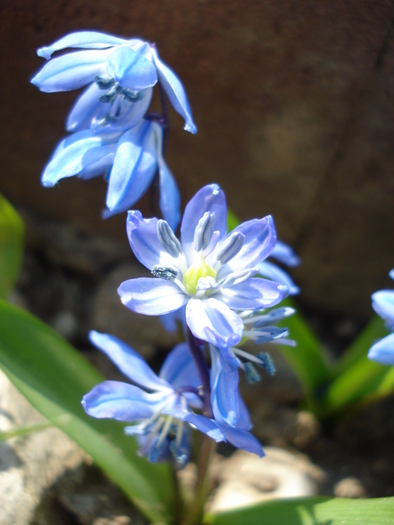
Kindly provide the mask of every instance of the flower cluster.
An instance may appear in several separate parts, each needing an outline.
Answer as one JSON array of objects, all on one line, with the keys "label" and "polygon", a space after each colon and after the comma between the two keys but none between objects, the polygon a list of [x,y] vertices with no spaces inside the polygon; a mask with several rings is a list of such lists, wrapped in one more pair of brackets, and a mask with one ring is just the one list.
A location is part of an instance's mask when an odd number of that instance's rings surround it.
[{"label": "flower cluster", "polygon": [[[88,86],[79,97],[67,118],[66,129],[72,134],[59,143],[42,176],[42,184],[50,188],[61,179],[77,175],[84,180],[100,175],[105,175],[108,181],[105,216],[125,211],[134,205],[146,191],[159,170],[160,206],[164,218],[175,228],[179,221],[180,196],[174,178],[163,157],[163,118],[154,114],[146,116],[151,100],[154,86],[158,84],[168,97],[173,107],[185,120],[185,129],[193,134],[197,132],[185,91],[178,77],[159,57],[156,46],[138,39],[127,40],[102,33],[87,31],[69,34],[49,46],[38,50],[38,55],[50,60],[36,75],[31,82],[44,92],[67,91]],[[69,48],[79,48],[79,50],[54,58],[51,54]]]},{"label": "flower cluster", "polygon": [[[390,331],[394,331],[394,290],[381,290],[372,294],[372,305],[377,314],[384,320],[387,327]],[[373,345],[370,349],[368,354],[368,358],[387,365],[394,365],[394,333],[392,333]],[[389,274],[394,281],[394,269],[392,269]]]},{"label": "flower cluster", "polygon": [[[179,241],[174,232],[180,220],[180,200],[177,185],[163,157],[163,144],[167,117],[164,103],[162,116],[147,113],[152,97],[153,87],[158,83],[162,100],[166,94],[175,110],[184,118],[186,131],[196,132],[186,94],[178,77],[160,59],[155,46],[138,39],[126,40],[99,32],[80,32],[70,34],[37,52],[49,61],[31,81],[43,92],[54,92],[85,88],[67,118],[66,128],[71,134],[59,143],[42,176],[43,186],[53,186],[61,179],[76,175],[85,180],[104,173],[108,183],[105,217],[130,209],[145,192],[158,170],[162,218],[145,219],[139,211],[128,211],[127,233],[131,248],[138,260],[152,272],[153,277],[132,279],[122,283],[118,290],[122,302],[133,311],[147,315],[161,315],[168,326],[179,320],[184,329],[186,342],[179,344],[168,354],[158,376],[134,350],[112,335],[92,331],[89,336],[92,343],[106,354],[132,382],[104,381],[83,397],[82,404],[88,414],[97,418],[112,418],[129,423],[124,432],[137,438],[142,454],[154,462],[172,458],[180,468],[190,460],[190,428],[197,429],[216,441],[224,441],[261,456],[265,455],[261,445],[251,432],[251,418],[239,392],[239,370],[243,371],[250,383],[260,380],[259,368],[272,375],[276,369],[267,351],[252,354],[241,347],[244,342],[293,344],[286,329],[275,325],[295,311],[288,307],[274,308],[289,294],[298,293],[298,288],[283,269],[266,260],[270,255],[287,266],[296,266],[299,260],[289,246],[278,242],[272,216],[243,222],[231,232],[227,232],[227,207],[224,193],[217,184],[206,185],[187,204],[182,221]],[[68,47],[78,50],[53,58],[53,54]]]}]

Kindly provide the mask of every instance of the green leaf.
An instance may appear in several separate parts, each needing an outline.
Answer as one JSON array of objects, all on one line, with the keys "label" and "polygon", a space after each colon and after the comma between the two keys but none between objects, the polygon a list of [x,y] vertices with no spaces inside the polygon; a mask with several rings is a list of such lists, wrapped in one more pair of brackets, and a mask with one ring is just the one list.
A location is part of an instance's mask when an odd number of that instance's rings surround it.
[{"label": "green leaf", "polygon": [[321,402],[321,408],[320,417],[325,418],[330,417],[354,405],[363,405],[381,399],[394,392],[394,367],[386,366],[370,360],[365,356],[361,356],[352,366],[347,369],[330,384],[324,397]]},{"label": "green leaf", "polygon": [[14,429],[3,432],[0,432],[0,442],[16,437],[22,437],[48,428],[53,427],[53,423],[48,422],[38,424],[29,426],[22,427],[18,427]]},{"label": "green leaf", "polygon": [[0,194],[0,298],[8,298],[18,278],[22,263],[23,257],[23,250],[25,230],[23,222],[19,215],[4,197]]},{"label": "green leaf", "polygon": [[394,521],[394,498],[382,498],[359,500],[322,497],[314,497],[291,500],[280,500],[263,503],[252,507],[248,507],[237,510],[214,514],[208,514],[204,522],[207,525],[392,525]]},{"label": "green leaf", "polygon": [[[318,414],[318,403],[317,398],[320,389],[328,383],[331,377],[331,374],[328,357],[324,349],[303,318],[298,312],[277,324],[289,328],[289,338],[296,340],[297,346],[293,347],[278,345],[278,348],[294,371],[303,389],[305,395],[308,408]],[[289,297],[280,305],[295,307],[294,301]]]},{"label": "green leaf", "polygon": [[0,367],[20,391],[40,412],[77,442],[154,523],[171,523],[174,512],[174,484],[170,468],[167,464],[154,465],[136,454],[137,446],[133,439],[125,436],[122,423],[112,420],[97,420],[86,415],[81,405],[81,397],[104,379],[98,371],[77,351],[49,327],[31,315],[0,300]]},{"label": "green leaf", "polygon": [[350,367],[362,357],[366,358],[368,351],[375,341],[387,335],[388,332],[384,325],[384,321],[378,316],[374,316],[364,329],[350,345],[336,362],[333,369],[335,376],[338,376]]},{"label": "green leaf", "polygon": [[237,227],[240,223],[240,222],[237,216],[229,209],[228,208],[227,215],[227,228],[228,232],[230,232]]}]

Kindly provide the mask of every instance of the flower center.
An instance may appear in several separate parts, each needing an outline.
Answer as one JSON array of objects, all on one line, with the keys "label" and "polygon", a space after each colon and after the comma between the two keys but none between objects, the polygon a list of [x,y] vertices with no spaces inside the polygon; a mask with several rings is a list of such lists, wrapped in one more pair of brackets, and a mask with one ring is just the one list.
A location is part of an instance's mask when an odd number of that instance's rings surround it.
[{"label": "flower center", "polygon": [[212,277],[216,279],[216,275],[217,273],[211,266],[204,262],[205,263],[199,264],[195,264],[190,267],[186,272],[183,279],[183,283],[187,291],[191,295],[195,295],[197,292],[197,286],[198,282],[201,277]]}]

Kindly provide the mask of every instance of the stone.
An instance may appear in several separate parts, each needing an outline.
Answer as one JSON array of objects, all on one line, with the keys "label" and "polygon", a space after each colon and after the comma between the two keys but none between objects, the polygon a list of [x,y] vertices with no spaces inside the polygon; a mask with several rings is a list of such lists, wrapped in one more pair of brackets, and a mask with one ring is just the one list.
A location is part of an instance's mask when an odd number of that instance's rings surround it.
[{"label": "stone", "polygon": [[334,485],[334,496],[341,498],[355,498],[353,499],[366,498],[367,496],[367,492],[361,481],[358,479],[353,477],[349,477],[343,479]]},{"label": "stone", "polygon": [[219,461],[211,476],[219,485],[212,498],[209,509],[216,512],[228,510],[269,500],[313,496],[319,494],[319,486],[325,480],[325,475],[321,469],[309,462],[307,458],[276,447],[265,447],[266,456],[261,458],[238,449],[230,458]]},{"label": "stone", "polygon": [[[0,443],[0,524],[27,525],[32,523],[36,510],[49,487],[69,469],[77,468],[83,460],[84,454],[75,443],[59,430],[55,428],[50,428],[18,438],[13,438]],[[44,418],[29,404],[10,382],[3,372],[0,372],[0,397],[1,401],[0,420],[0,432],[8,431],[17,427],[33,425],[45,422]]]}]

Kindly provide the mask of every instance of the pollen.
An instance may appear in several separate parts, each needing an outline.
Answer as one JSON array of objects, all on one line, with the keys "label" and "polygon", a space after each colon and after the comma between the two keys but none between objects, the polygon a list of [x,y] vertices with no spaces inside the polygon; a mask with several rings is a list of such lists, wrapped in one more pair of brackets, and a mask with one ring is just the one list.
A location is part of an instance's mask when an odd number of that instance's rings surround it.
[{"label": "pollen", "polygon": [[216,279],[216,275],[217,273],[211,266],[204,262],[203,264],[197,264],[193,265],[188,269],[184,275],[183,283],[187,291],[190,295],[195,295],[197,292],[197,286],[198,282],[201,277],[212,277]]}]

